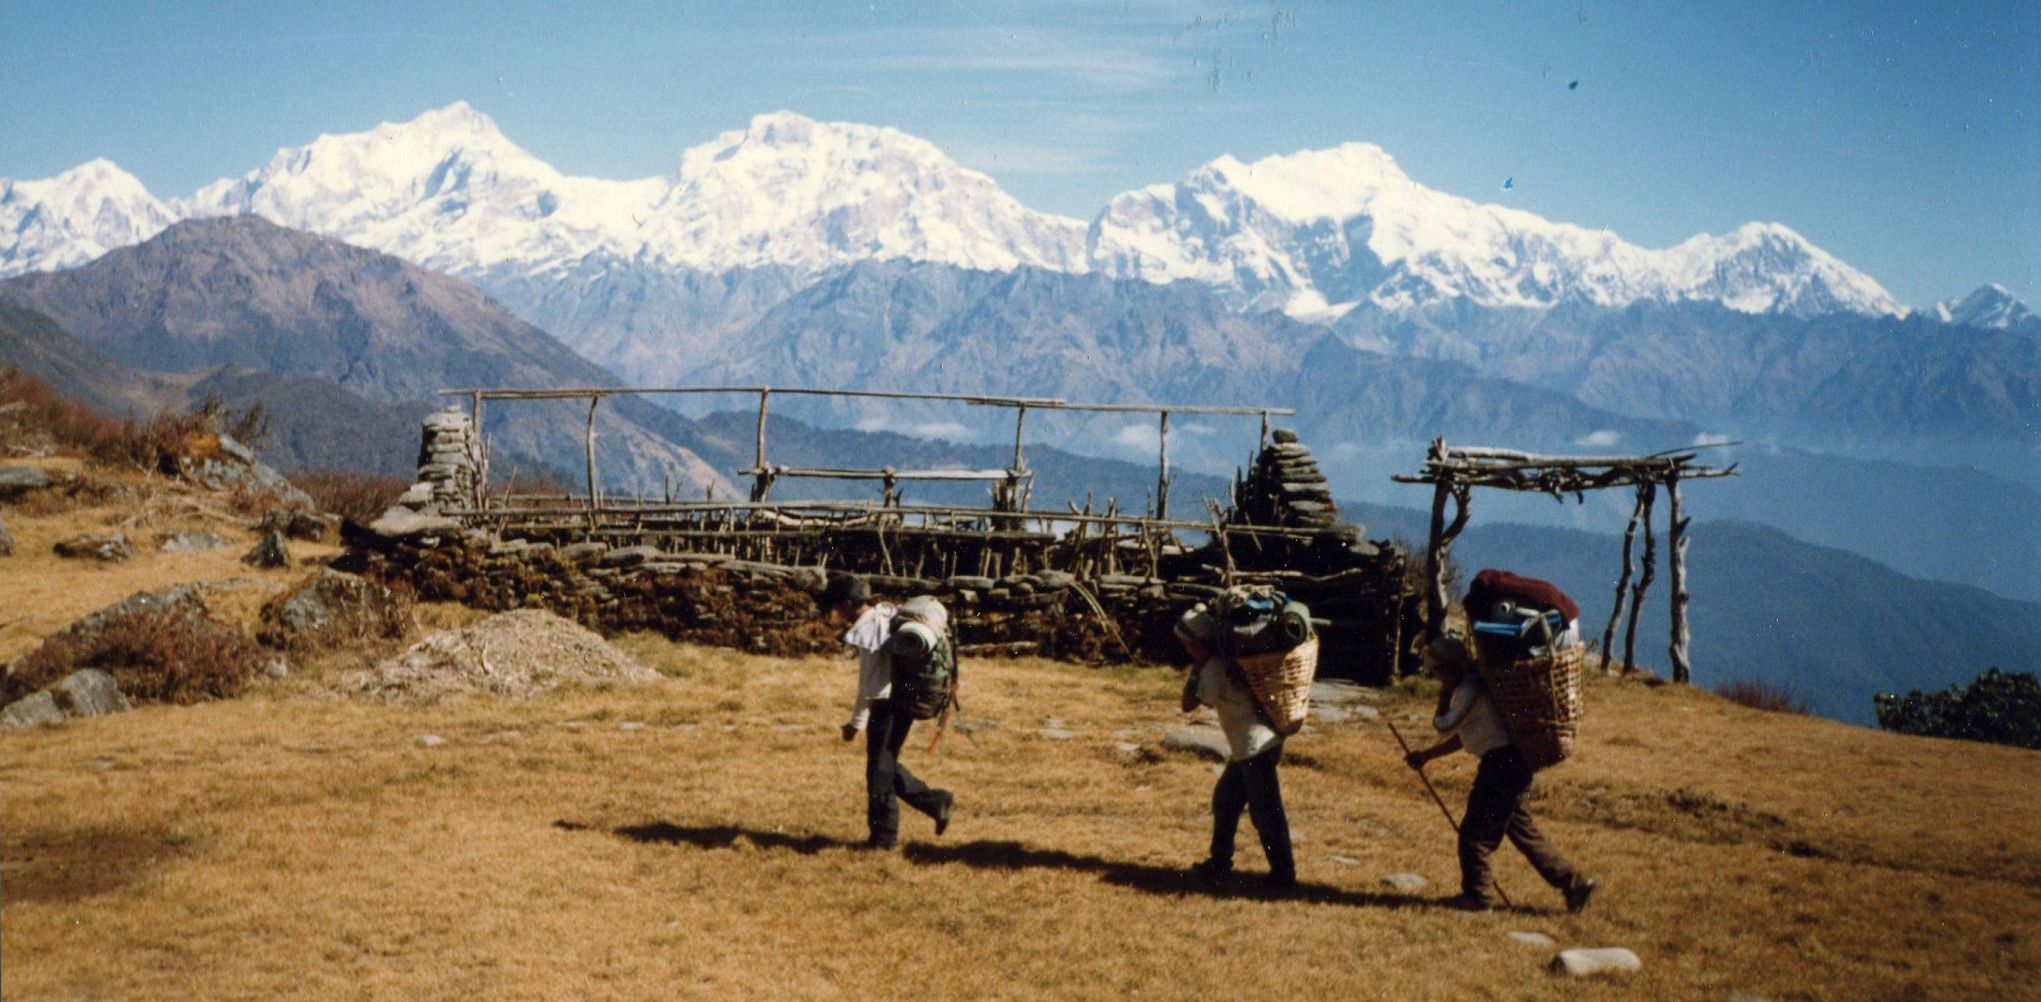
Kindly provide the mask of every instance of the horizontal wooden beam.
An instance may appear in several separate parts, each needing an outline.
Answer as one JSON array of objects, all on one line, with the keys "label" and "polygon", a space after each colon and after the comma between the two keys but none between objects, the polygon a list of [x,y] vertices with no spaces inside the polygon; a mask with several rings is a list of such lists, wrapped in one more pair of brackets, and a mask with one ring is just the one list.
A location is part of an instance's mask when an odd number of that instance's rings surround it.
[{"label": "horizontal wooden beam", "polygon": [[896,480],[929,481],[1005,481],[1011,479],[1032,479],[1033,471],[991,470],[917,470],[800,468],[774,466],[766,468],[752,468],[735,471],[739,476],[755,476],[762,473],[769,473],[776,477],[790,477],[857,480],[883,480],[889,477]]},{"label": "horizontal wooden beam", "polygon": [[959,402],[971,405],[1078,411],[1228,415],[1294,415],[1294,409],[1285,407],[1075,403],[1059,399],[975,394],[918,393],[895,391],[819,389],[815,388],[760,386],[713,386],[705,387],[599,387],[524,389],[485,388],[441,389],[438,395],[497,400],[584,399],[624,395],[757,394],[796,395]]}]

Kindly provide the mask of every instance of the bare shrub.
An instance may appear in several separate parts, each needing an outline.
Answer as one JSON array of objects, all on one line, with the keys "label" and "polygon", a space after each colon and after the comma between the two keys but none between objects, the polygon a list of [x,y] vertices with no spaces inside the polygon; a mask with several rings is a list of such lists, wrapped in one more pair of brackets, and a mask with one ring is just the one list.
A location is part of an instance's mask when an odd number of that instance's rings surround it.
[{"label": "bare shrub", "polygon": [[1811,712],[1811,701],[1789,684],[1749,678],[1740,678],[1719,683],[1713,690],[1716,694],[1736,704],[1758,710],[1806,715]]},{"label": "bare shrub", "polygon": [[312,497],[319,510],[335,514],[359,526],[373,521],[411,485],[399,477],[338,470],[319,470],[293,475],[291,481]]}]

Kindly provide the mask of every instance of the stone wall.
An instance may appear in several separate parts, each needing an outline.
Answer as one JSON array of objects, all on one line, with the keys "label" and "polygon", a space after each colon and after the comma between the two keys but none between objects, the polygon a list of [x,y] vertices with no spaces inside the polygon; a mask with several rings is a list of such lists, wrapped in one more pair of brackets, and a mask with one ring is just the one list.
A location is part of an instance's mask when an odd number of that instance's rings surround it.
[{"label": "stone wall", "polygon": [[962,563],[1029,570],[1025,574],[914,576],[887,569],[944,566],[945,560],[905,560],[899,535],[856,526],[802,529],[801,563],[772,563],[707,552],[717,541],[607,524],[594,533],[586,525],[487,529],[439,515],[441,491],[459,492],[467,416],[450,410],[427,419],[427,450],[439,479],[419,485],[371,527],[350,530],[348,567],[392,584],[405,583],[423,599],[459,602],[484,609],[544,608],[605,633],[647,629],[678,640],[783,655],[835,652],[839,630],[825,623],[815,602],[828,569],[863,573],[881,598],[932,593],[952,609],[964,651],[1030,654],[1084,662],[1179,661],[1182,656],[1170,631],[1185,609],[1219,593],[1229,574],[1275,583],[1312,608],[1323,642],[1322,673],[1370,682],[1387,681],[1399,660],[1394,650],[1417,637],[1414,597],[1403,593],[1405,556],[1393,546],[1363,540],[1361,528],[1342,522],[1307,450],[1286,432],[1276,435],[1236,493],[1236,516],[1309,531],[1300,539],[1230,532],[1198,549],[1162,555],[1153,577],[1099,572],[1102,563],[1045,534],[1012,534],[998,543],[1002,559]]}]

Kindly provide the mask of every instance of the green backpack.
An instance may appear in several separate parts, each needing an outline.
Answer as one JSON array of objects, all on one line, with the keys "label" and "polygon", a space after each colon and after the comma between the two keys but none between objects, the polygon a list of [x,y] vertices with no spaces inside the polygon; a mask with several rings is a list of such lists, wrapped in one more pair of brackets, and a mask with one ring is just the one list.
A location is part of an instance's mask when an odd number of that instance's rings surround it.
[{"label": "green backpack", "polygon": [[895,616],[887,646],[892,662],[892,702],[915,720],[925,720],[939,717],[954,701],[957,667],[953,646],[949,637],[947,612],[933,596],[918,596],[903,603]]}]

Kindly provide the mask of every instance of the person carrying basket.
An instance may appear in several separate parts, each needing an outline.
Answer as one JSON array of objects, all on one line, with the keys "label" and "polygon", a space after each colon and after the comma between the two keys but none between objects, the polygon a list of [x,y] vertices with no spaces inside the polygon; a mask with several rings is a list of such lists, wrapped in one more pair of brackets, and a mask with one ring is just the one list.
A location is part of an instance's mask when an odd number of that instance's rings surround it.
[{"label": "person carrying basket", "polygon": [[1449,634],[1430,643],[1422,654],[1425,670],[1441,684],[1440,708],[1433,725],[1444,736],[1435,746],[1406,753],[1408,766],[1421,772],[1426,762],[1463,749],[1480,760],[1458,835],[1458,853],[1461,870],[1461,893],[1447,902],[1450,907],[1483,912],[1495,906],[1497,890],[1491,875],[1490,856],[1506,835],[1547,883],[1562,892],[1569,912],[1583,910],[1598,885],[1584,875],[1539,831],[1524,802],[1535,771],[1512,738],[1464,640]]},{"label": "person carrying basket", "polygon": [[1278,774],[1285,736],[1296,732],[1303,722],[1317,648],[1306,608],[1265,587],[1232,589],[1212,602],[1198,604],[1181,616],[1173,632],[1193,661],[1180,701],[1186,714],[1203,705],[1214,707],[1230,754],[1212,795],[1213,830],[1208,857],[1191,867],[1193,874],[1210,883],[1220,883],[1232,874],[1236,831],[1243,811],[1251,818],[1270,866],[1266,884],[1275,891],[1288,891],[1296,885],[1295,863]]}]

